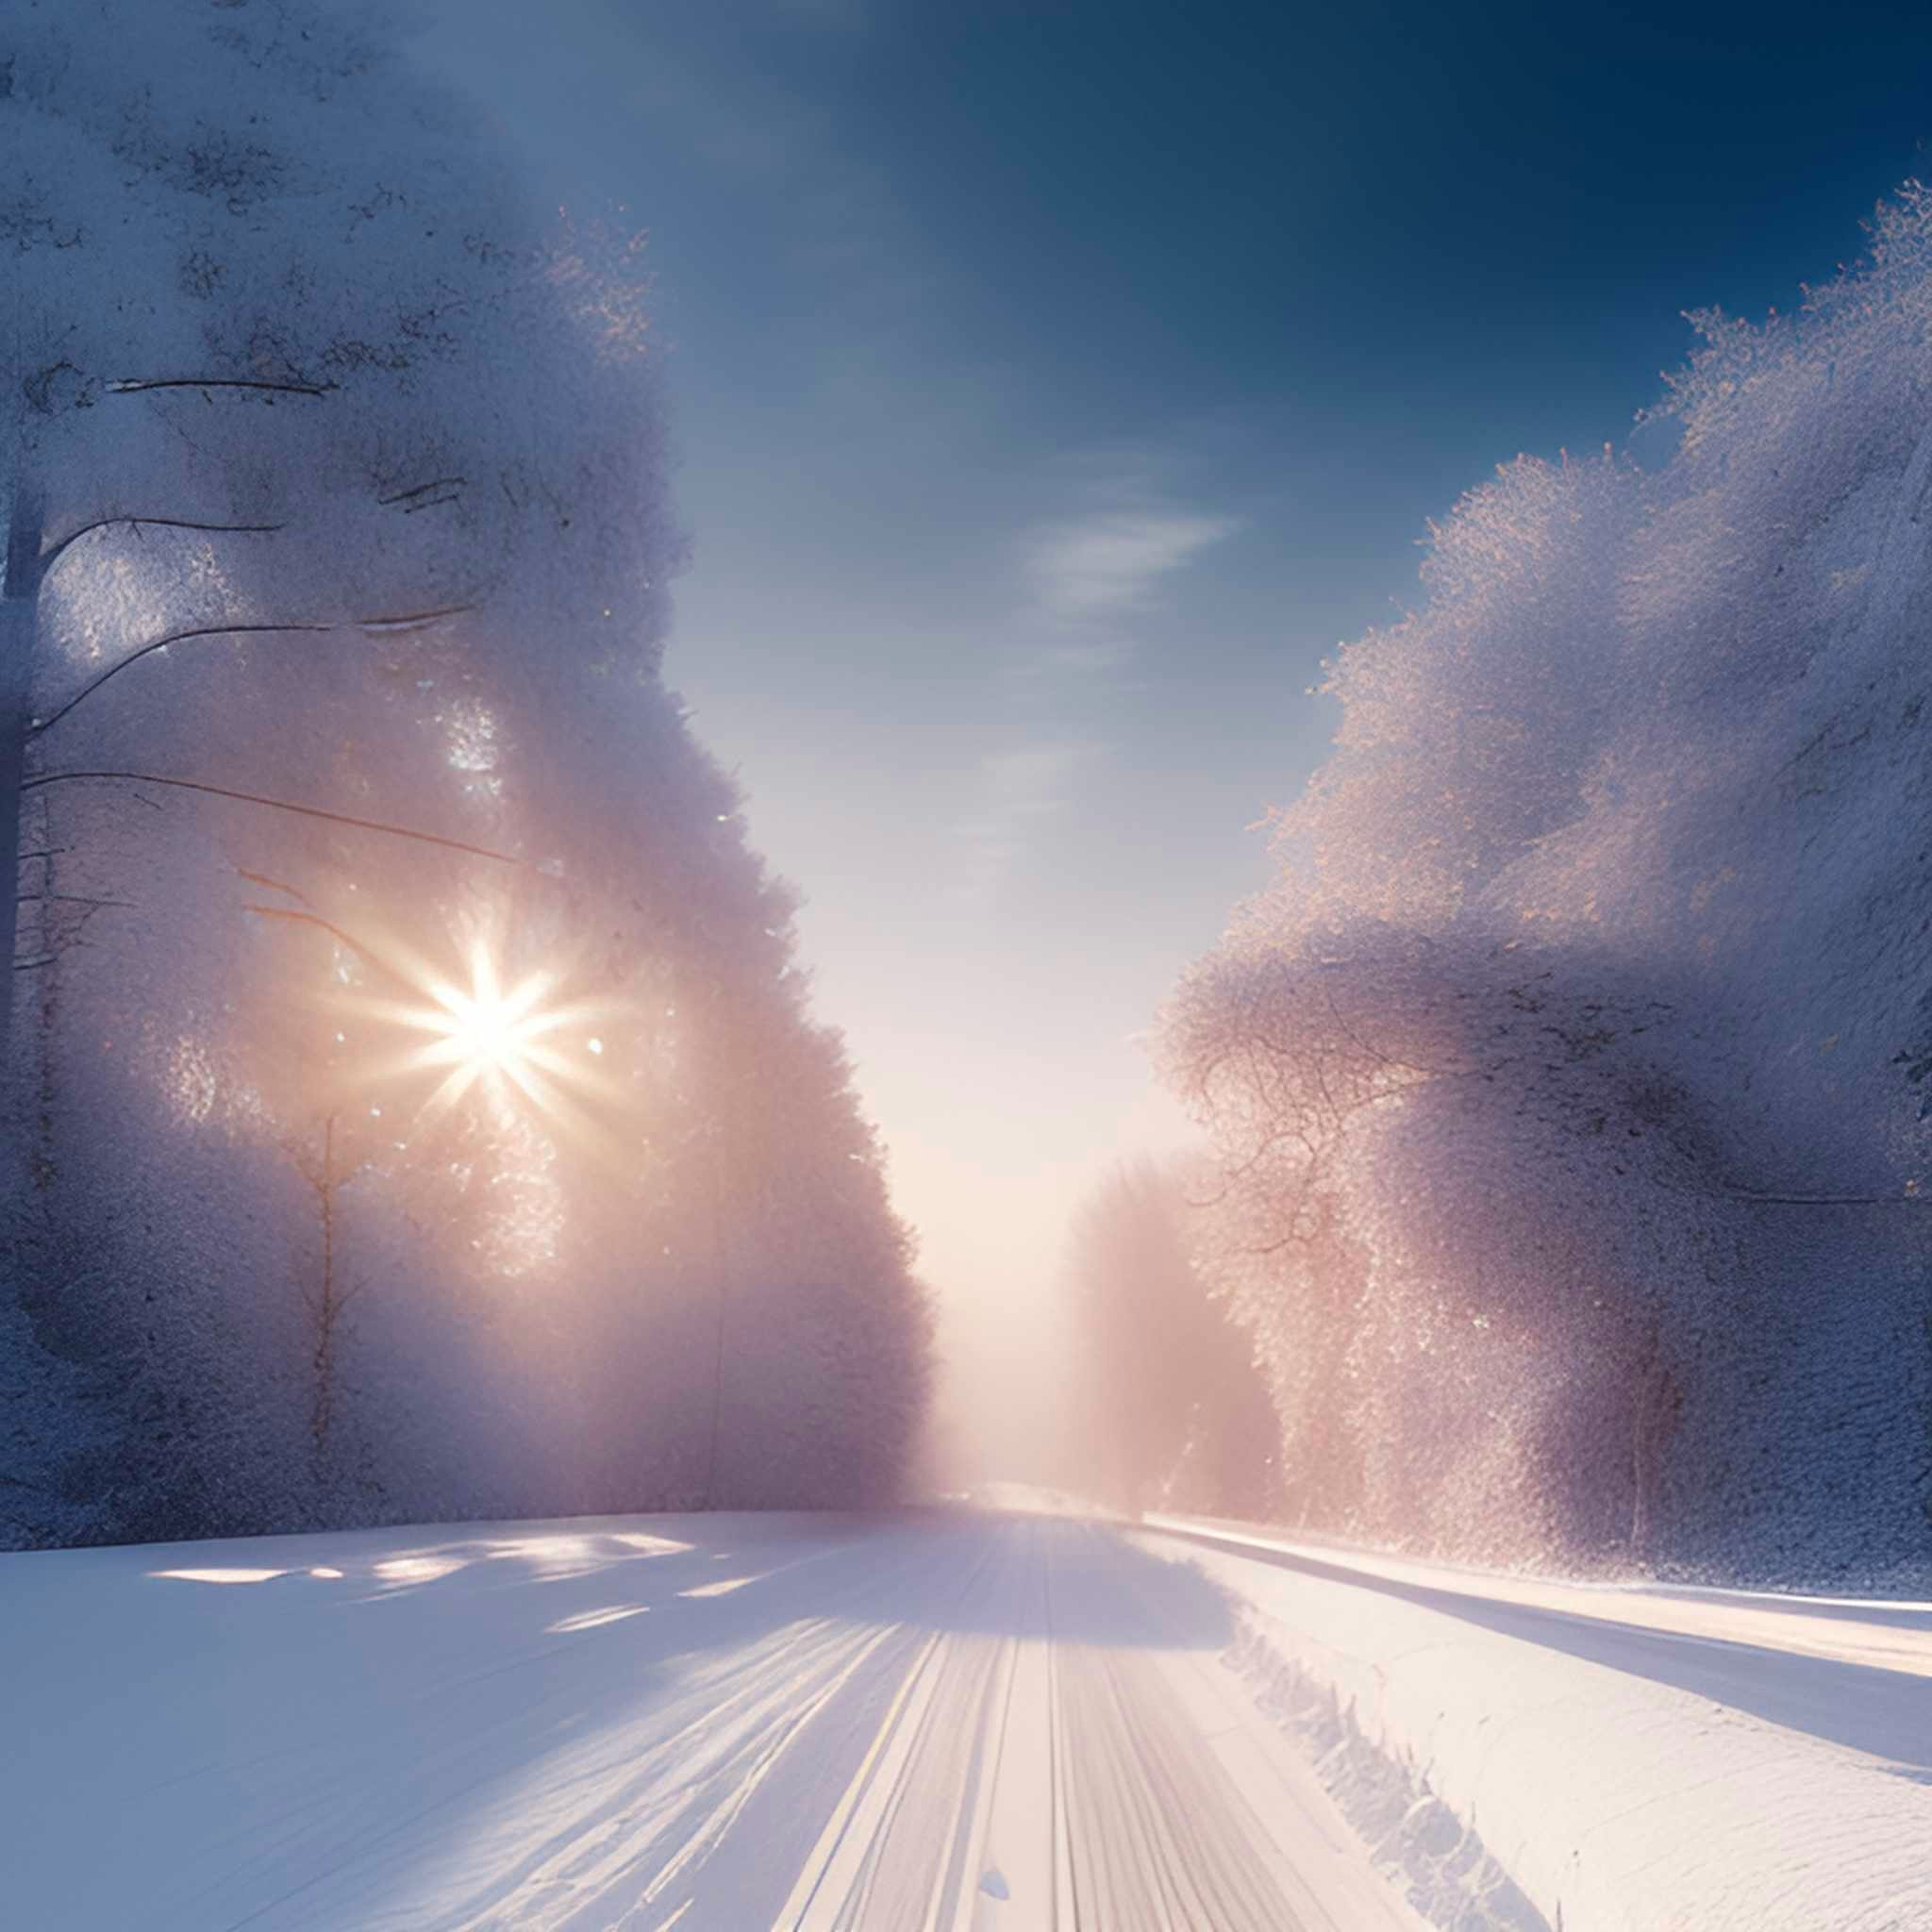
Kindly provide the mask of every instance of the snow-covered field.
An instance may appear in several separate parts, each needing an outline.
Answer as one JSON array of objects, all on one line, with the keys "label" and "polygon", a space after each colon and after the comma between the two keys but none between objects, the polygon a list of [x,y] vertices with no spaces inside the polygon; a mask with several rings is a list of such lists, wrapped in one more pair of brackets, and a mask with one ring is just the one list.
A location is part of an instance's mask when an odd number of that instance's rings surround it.
[{"label": "snow-covered field", "polygon": [[872,1517],[636,1517],[0,1557],[8,1750],[0,1768],[0,1924],[41,1928],[659,1928],[872,1927],[902,1932],[1237,1932],[1641,1928],[1906,1928],[1932,1924],[1932,1607],[1802,1604],[1671,1591],[1587,1591],[1235,1542],[1224,1526],[1159,1529],[968,1509]]}]

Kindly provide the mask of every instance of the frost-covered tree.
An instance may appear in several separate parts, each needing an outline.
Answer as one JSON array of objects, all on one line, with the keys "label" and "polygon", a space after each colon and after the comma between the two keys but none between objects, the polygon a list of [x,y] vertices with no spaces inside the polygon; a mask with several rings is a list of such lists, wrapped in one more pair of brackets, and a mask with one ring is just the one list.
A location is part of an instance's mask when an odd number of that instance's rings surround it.
[{"label": "frost-covered tree", "polygon": [[1090,1194],[1075,1216],[1067,1261],[1086,1399],[1093,1407],[1095,1453],[1110,1466],[1090,1472],[1124,1507],[1178,1508],[1226,1516],[1263,1517],[1275,1507],[1274,1416],[1253,1364],[1248,1337],[1230,1324],[1199,1247],[1205,1229],[1184,1166],[1142,1160],[1120,1168]]},{"label": "frost-covered tree", "polygon": [[[1669,1371],[1658,1336],[1674,1281],[1726,1223],[1724,1153],[1641,1046],[1674,1013],[1658,984],[1581,946],[1557,969],[1548,952],[1447,934],[1433,940],[1374,921],[1283,941],[1291,908],[1278,894],[1259,903],[1171,1005],[1165,1046],[1172,1079],[1212,1134],[1220,1171],[1208,1194],[1212,1267],[1259,1346],[1282,1422],[1284,1495],[1296,1518],[1479,1554],[1622,1548],[1650,1510]],[[1655,1189],[1674,1203],[1663,1224],[1631,1207]]]},{"label": "frost-covered tree", "polygon": [[[665,532],[636,528],[636,479],[655,453],[650,412],[608,382],[601,437],[582,393],[599,360],[550,351],[576,264],[543,246],[459,110],[417,80],[390,46],[378,8],[302,9],[256,0],[213,7],[84,3],[10,10],[4,47],[5,238],[14,260],[0,346],[8,420],[5,691],[0,719],[0,844],[17,848],[21,766],[45,786],[80,762],[242,788],[267,772],[159,770],[142,723],[170,675],[237,683],[238,667],[295,668],[307,698],[379,637],[414,625],[512,624],[518,600],[559,627],[588,580],[608,599],[619,555],[648,575],[666,561]],[[641,346],[621,314],[606,333],[606,352]]]},{"label": "frost-covered tree", "polygon": [[1931,971],[1921,940],[1932,903],[1924,842],[1925,672],[1916,642],[1932,605],[1923,510],[1932,472],[1932,397],[1923,348],[1932,313],[1932,196],[1914,184],[1879,213],[1868,262],[1760,327],[1704,315],[1706,342],[1657,413],[1681,432],[1674,459],[1650,473],[1616,458],[1511,464],[1434,532],[1423,609],[1343,650],[1329,686],[1344,708],[1335,755],[1280,823],[1280,878],[1182,986],[1168,1017],[1167,1070],[1219,1149],[1223,1241],[1282,1414],[1288,1483],[1307,1471],[1320,1512],[1373,1532],[1481,1554],[1692,1564],[1826,1577],[1924,1558],[1932,1501],[1927,1279]]},{"label": "frost-covered tree", "polygon": [[[669,577],[680,559],[635,251],[528,210],[467,113],[409,67],[386,9],[272,0],[86,0],[10,10],[0,33],[1,230],[19,259],[9,284],[7,643],[12,710],[0,707],[0,841],[18,852],[21,904],[7,1099],[13,1150],[0,1340],[14,1394],[0,1460],[24,1541],[697,1500],[723,1267],[692,1210],[725,1174],[733,1296],[784,1307],[799,1351],[750,1364],[735,1415],[742,1436],[816,1400],[814,1453],[785,1465],[793,1501],[890,1489],[899,1441],[877,1414],[922,1398],[924,1306],[841,1064],[805,1020],[786,900],[745,847],[736,804],[658,678]],[[748,1441],[718,1500],[753,1500],[783,1458]],[[817,1068],[783,1111],[760,1077],[791,1054]],[[770,1052],[716,1079],[706,1073],[753,1038]],[[747,1157],[779,1117],[796,1140]],[[832,1365],[810,1352],[834,1331],[849,1344]],[[852,1151],[834,1188],[820,1150]]]}]

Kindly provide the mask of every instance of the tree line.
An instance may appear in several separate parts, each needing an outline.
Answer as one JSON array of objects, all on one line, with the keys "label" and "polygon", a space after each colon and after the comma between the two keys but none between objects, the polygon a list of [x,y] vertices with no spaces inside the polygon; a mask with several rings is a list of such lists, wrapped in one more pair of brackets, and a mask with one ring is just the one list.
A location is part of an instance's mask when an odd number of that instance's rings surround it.
[{"label": "tree line", "polygon": [[0,53],[1,229],[16,259],[5,341],[7,574],[0,593],[0,846],[18,855],[4,1041],[5,1273],[0,1296],[0,1535],[17,1544],[188,1536],[385,1520],[694,1506],[858,1503],[893,1494],[920,1423],[930,1373],[930,1312],[838,1038],[808,1014],[787,891],[746,845],[741,804],[661,678],[671,581],[687,554],[666,485],[664,400],[638,241],[532,210],[466,109],[416,73],[379,10],[85,0],[9,14]]},{"label": "tree line", "polygon": [[1651,416],[1675,441],[1668,461],[1520,458],[1433,527],[1419,608],[1341,650],[1325,689],[1341,708],[1335,751],[1275,826],[1276,877],[1183,980],[1163,1016],[1160,1070],[1202,1130],[1193,1275],[1239,1327],[1265,1379],[1276,1424],[1280,1511],[1296,1521],[1449,1556],[1780,1580],[1924,1575],[1932,1541],[1932,1301],[1927,1301],[1932,879],[1924,845],[1927,675],[1919,643],[1932,603],[1924,508],[1932,486],[1932,192],[1911,182],[1877,213],[1865,260],[1760,325],[1701,313],[1702,344]]}]

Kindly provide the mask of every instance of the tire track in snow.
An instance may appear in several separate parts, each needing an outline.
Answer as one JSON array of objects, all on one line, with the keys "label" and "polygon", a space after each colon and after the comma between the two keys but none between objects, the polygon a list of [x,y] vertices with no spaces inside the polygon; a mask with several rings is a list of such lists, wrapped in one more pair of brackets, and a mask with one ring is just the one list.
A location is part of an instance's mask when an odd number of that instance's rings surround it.
[{"label": "tire track in snow", "polygon": [[[778,1932],[1302,1932],[1301,1892],[1274,1841],[1158,1658],[1172,1637],[1150,1620],[1143,1641],[1089,1641],[1069,1631],[1069,1613],[1093,1609],[1070,1584],[1107,1593],[1115,1615],[1134,1593],[1124,1562],[1114,1572],[1110,1532],[1050,1522],[1001,1524],[994,1533],[1000,1558],[978,1569],[960,1604],[965,1632],[928,1636],[908,1669],[776,1922]],[[1044,1758],[1045,1806],[1033,1807],[1031,1826],[1047,1843],[1017,1893],[987,1857],[1004,1779],[1041,1771],[1021,1761],[1026,1749]],[[1041,1611],[1042,1652],[1022,1692],[1022,1640],[985,1635],[981,1624],[1027,1628],[1029,1599]]]},{"label": "tire track in snow", "polygon": [[[894,1932],[950,1932],[967,1875],[977,1885],[973,1840],[982,1828],[991,1787],[985,1769],[999,1757],[998,1740],[988,1735],[1010,1657],[1012,1640],[991,1633],[935,1633],[926,1640],[807,1862],[776,1923],[781,1932],[851,1932],[890,1924]],[[960,1592],[957,1608],[997,1628],[999,1585],[1013,1569],[1011,1551],[989,1541]]]},{"label": "tire track in snow", "polygon": [[[319,1724],[291,1757],[242,1748],[193,1781],[226,1774],[237,1802],[195,1813],[192,1844],[150,1874],[156,1932],[1415,1932],[1400,1912],[1311,1907],[1304,1861],[1347,1857],[1257,1738],[1280,1741],[1218,1659],[1231,1625],[1223,1598],[1191,1569],[1150,1557],[1113,1528],[1060,1517],[892,1517],[801,1557],[796,1529],[733,1524],[733,1572],[686,1565],[675,1588],[612,1622],[608,1581],[455,1591],[389,1616],[356,1607],[356,1646],[338,1646],[338,1682],[351,1664],[403,1694],[315,1703]],[[264,1615],[308,1599],[262,1599]]]},{"label": "tire track in snow", "polygon": [[841,1595],[851,1613],[814,1617],[697,1676],[674,1706],[677,1727],[621,1738],[617,1747],[638,1767],[612,1795],[608,1764],[588,1764],[578,1777],[600,1800],[587,1811],[575,1812],[513,1878],[467,1902],[460,1915],[434,1922],[433,1932],[483,1932],[481,1928],[512,1925],[533,1932],[598,1932],[618,1923],[658,1932],[706,1901],[705,1874],[761,1789],[826,1708],[872,1672],[893,1672],[917,1644],[906,1624],[858,1615],[864,1603],[892,1596],[928,1573],[935,1551],[917,1537],[894,1562],[869,1568]]}]

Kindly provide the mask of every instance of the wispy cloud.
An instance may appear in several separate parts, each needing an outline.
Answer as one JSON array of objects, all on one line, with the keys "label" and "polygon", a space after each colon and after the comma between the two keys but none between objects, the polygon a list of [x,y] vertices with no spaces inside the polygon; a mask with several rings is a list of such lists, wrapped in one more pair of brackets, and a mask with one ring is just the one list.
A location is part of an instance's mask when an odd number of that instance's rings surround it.
[{"label": "wispy cloud", "polygon": [[961,858],[953,896],[977,910],[987,908],[1041,822],[1059,811],[1068,802],[1078,772],[1105,749],[1090,741],[1069,740],[1037,742],[988,754],[980,759],[977,774],[978,807],[973,816],[955,829]]},{"label": "wispy cloud", "polygon": [[1090,677],[1120,669],[1132,657],[1132,647],[1124,639],[1102,637],[1087,640],[1053,641],[1035,651],[1016,667],[1020,675],[1032,677],[1060,675],[1074,677]]},{"label": "wispy cloud", "polygon": [[1117,621],[1145,610],[1162,580],[1189,566],[1205,552],[1235,534],[1241,526],[1237,519],[1168,508],[1103,510],[1047,526],[1034,536],[1028,547],[1027,571],[1041,608],[1060,623],[1083,625]]},{"label": "wispy cloud", "polygon": [[1066,741],[1032,745],[988,755],[980,767],[989,801],[1001,815],[1016,819],[1040,816],[1057,809],[1064,801],[1069,779],[1094,750],[1091,744]]},{"label": "wispy cloud", "polygon": [[1137,631],[1160,608],[1164,584],[1242,528],[1241,519],[1184,506],[1161,490],[1158,460],[1147,453],[1112,451],[1077,461],[1073,504],[1067,504],[1063,471],[1060,511],[1034,522],[1018,541],[1019,600],[1001,673],[1012,712],[1008,743],[978,760],[975,807],[955,832],[960,858],[953,896],[978,911],[988,909],[1018,860],[1046,836],[1043,824],[1069,803],[1090,768],[1109,753],[1093,727],[1111,708],[1120,675],[1135,657]]}]

